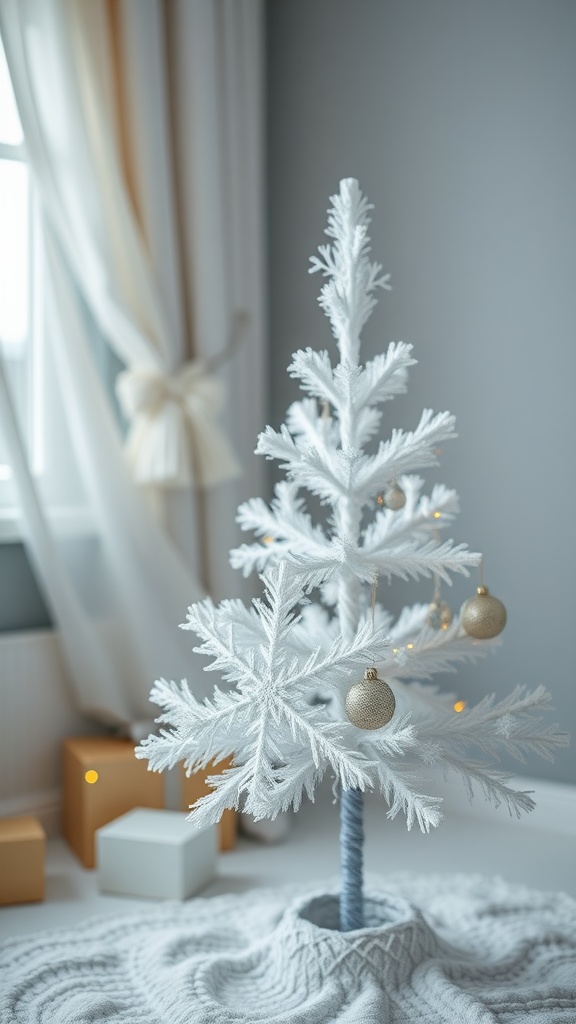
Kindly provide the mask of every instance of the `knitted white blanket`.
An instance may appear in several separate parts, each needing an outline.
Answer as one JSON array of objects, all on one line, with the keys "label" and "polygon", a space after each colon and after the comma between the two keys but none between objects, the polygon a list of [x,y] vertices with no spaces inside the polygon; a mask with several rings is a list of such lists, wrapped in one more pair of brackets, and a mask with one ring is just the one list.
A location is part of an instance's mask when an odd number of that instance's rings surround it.
[{"label": "knitted white blanket", "polygon": [[132,915],[88,922],[73,930],[60,930],[8,942],[0,948],[0,1021],[4,1024],[231,1024],[403,1024],[414,1021],[420,1024],[493,1024],[498,1021],[531,1024],[576,1024],[576,901],[563,894],[536,892],[495,880],[466,876],[419,877],[398,875],[384,882],[372,879],[366,903],[367,928],[347,934],[337,931],[338,897],[293,887],[191,900],[184,904],[165,904]]}]

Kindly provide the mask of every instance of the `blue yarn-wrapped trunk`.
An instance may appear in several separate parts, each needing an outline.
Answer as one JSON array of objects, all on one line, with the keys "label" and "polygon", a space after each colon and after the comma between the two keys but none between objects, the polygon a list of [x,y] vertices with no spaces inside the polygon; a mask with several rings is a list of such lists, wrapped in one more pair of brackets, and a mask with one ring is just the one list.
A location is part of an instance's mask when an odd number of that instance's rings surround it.
[{"label": "blue yarn-wrapped trunk", "polygon": [[350,931],[364,927],[363,888],[363,844],[364,840],[363,821],[363,793],[359,788],[341,791],[340,829],[341,875],[340,918],[340,931]]}]

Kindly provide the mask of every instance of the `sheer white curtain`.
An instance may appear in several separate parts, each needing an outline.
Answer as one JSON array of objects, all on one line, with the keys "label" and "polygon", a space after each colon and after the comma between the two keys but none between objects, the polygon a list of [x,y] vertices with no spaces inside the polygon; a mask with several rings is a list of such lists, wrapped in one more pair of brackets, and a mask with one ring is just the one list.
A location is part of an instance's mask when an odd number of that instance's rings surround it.
[{"label": "sheer white curtain", "polygon": [[[0,24],[33,173],[42,202],[50,289],[50,329],[63,405],[91,512],[89,534],[74,540],[56,529],[39,482],[29,473],[6,388],[0,397],[31,553],[58,624],[81,710],[122,726],[150,716],[148,692],[155,676],[188,677],[198,691],[209,690],[187,636],[177,629],[188,604],[209,589],[219,595],[233,587],[227,564],[236,504],[248,494],[261,492],[260,467],[251,454],[263,417],[263,392],[260,86],[261,0],[179,2],[79,0],[0,0]],[[119,388],[124,411],[131,419],[126,454],[109,397],[97,370],[90,336],[97,328],[125,365]],[[230,341],[241,332],[240,344],[230,353]],[[241,481],[232,481],[240,460]],[[235,457],[226,438],[234,436]]]}]

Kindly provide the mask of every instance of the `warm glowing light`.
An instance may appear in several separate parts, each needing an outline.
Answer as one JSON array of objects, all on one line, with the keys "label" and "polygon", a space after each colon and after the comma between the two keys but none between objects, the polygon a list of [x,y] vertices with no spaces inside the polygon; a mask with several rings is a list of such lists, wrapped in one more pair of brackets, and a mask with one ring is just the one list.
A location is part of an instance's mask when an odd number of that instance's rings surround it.
[{"label": "warm glowing light", "polygon": [[399,652],[399,648],[395,647],[397,648],[393,648],[393,652],[394,654],[398,654]]},{"label": "warm glowing light", "polygon": [[274,537],[270,535],[267,535],[263,537],[263,543],[267,545],[273,543],[274,539]]},{"label": "warm glowing light", "polygon": [[441,624],[441,628],[444,632],[445,631],[448,629],[449,623],[444,622],[444,623]]},{"label": "warm glowing light", "polygon": [[465,701],[457,701],[454,705],[454,711],[458,713],[462,712],[466,707],[467,706]]},{"label": "warm glowing light", "polygon": [[408,650],[412,650],[414,648],[414,644],[412,643],[410,643],[406,645],[406,646]]},{"label": "warm glowing light", "polygon": [[438,520],[441,516],[441,512],[437,511],[433,513],[433,517]]},{"label": "warm glowing light", "polygon": [[377,504],[380,506],[384,506],[385,502],[383,494],[379,494],[376,499]]},{"label": "warm glowing light", "polygon": [[85,774],[85,781],[90,784],[93,784],[97,782],[99,777],[97,770],[88,770]]}]

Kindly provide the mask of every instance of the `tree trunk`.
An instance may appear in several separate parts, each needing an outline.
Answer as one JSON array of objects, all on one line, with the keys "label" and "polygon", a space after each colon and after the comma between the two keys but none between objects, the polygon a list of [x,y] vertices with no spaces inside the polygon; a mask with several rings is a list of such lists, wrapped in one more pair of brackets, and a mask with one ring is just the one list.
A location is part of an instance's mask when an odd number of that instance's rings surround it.
[{"label": "tree trunk", "polygon": [[363,792],[358,789],[341,791],[340,836],[341,868],[340,931],[349,931],[364,927],[363,886]]}]

